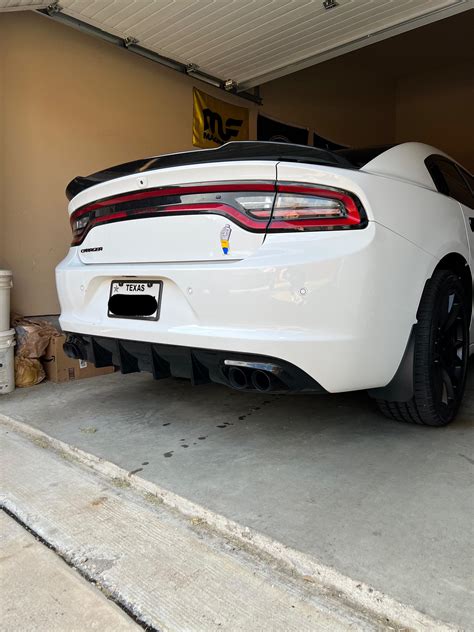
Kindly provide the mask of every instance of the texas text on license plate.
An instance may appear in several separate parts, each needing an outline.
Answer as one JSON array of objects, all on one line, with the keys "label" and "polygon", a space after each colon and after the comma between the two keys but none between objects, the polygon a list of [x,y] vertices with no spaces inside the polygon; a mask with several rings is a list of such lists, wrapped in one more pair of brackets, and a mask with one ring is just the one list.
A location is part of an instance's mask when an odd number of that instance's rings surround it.
[{"label": "texas text on license plate", "polygon": [[162,281],[120,280],[114,280],[111,284],[110,295],[108,303],[108,316],[111,318],[124,318],[146,320],[158,320],[160,312],[162,285]]}]

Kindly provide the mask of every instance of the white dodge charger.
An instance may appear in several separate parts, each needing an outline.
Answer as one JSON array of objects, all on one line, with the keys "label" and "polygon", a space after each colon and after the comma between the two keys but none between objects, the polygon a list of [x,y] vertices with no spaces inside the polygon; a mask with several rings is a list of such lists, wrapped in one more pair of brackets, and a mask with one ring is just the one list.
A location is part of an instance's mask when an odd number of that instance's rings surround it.
[{"label": "white dodge charger", "polygon": [[65,353],[101,366],[116,365],[125,373],[150,370],[156,378],[187,377],[195,384],[216,382],[246,391],[328,393],[367,389],[387,416],[400,420],[436,426],[448,424],[455,416],[463,396],[470,350],[474,351],[473,309],[474,177],[443,152],[421,143],[334,152],[283,143],[239,142],[211,150],[194,151],[139,160],[72,180],[67,189],[73,237],[70,251],[57,269],[57,284],[61,307],[61,326],[68,334]]}]

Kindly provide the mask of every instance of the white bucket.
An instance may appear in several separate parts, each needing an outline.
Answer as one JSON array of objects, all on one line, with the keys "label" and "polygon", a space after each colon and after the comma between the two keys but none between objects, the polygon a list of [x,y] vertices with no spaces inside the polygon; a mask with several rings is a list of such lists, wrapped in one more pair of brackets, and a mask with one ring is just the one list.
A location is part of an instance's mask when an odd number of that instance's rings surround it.
[{"label": "white bucket", "polygon": [[14,361],[15,331],[14,328],[7,331],[0,332],[0,395],[12,392],[15,388]]},{"label": "white bucket", "polygon": [[0,332],[4,332],[10,328],[10,291],[12,287],[12,272],[8,270],[0,270]]}]

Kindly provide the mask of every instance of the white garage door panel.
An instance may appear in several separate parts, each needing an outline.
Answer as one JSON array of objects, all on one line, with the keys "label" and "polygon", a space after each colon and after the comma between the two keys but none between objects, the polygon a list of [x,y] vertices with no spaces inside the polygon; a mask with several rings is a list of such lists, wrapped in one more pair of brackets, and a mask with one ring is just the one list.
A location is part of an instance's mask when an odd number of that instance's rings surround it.
[{"label": "white garage door panel", "polygon": [[0,0],[0,11],[15,11],[22,10],[39,9],[44,8],[50,3],[40,0]]},{"label": "white garage door panel", "polygon": [[[396,2],[380,2],[351,0],[330,11],[323,10],[319,2],[299,2],[283,11],[278,15],[268,7],[269,11],[254,21],[247,20],[241,25],[239,33],[233,33],[220,42],[209,41],[207,49],[199,53],[195,50],[194,57],[204,67],[213,67],[215,76],[236,78],[240,83],[250,80],[256,75],[263,75],[277,67],[286,66],[333,47],[344,44],[384,28],[388,28],[414,17],[416,3],[411,0],[400,0]],[[423,4],[439,7],[440,1],[435,1]]]},{"label": "white garage door panel", "polygon": [[[185,64],[195,64],[202,71],[223,80],[232,79],[242,88],[250,87],[348,51],[347,47],[357,48],[400,32],[474,7],[474,0],[338,0],[338,6],[329,10],[323,9],[323,0],[59,0],[64,13],[122,38],[131,37],[137,39],[140,46]],[[0,8],[33,5],[33,0],[0,0]]]}]

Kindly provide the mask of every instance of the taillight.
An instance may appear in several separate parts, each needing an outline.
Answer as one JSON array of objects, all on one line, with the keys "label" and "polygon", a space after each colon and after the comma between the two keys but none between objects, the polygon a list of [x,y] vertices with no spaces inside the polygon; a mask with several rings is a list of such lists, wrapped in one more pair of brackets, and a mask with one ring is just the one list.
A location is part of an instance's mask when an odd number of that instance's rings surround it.
[{"label": "taillight", "polygon": [[335,188],[285,183],[277,185],[277,196],[260,195],[237,197],[238,201],[250,216],[270,222],[266,232],[307,231],[352,228],[364,228],[367,224],[367,218],[361,203],[355,195]]},{"label": "taillight", "polygon": [[118,221],[160,216],[206,214],[222,215],[248,231],[262,233],[273,232],[328,230],[366,227],[367,219],[364,209],[356,196],[343,190],[327,187],[286,183],[276,185],[270,182],[204,184],[170,187],[129,193],[97,201],[80,208],[71,215],[71,224],[73,235],[72,246],[79,245],[94,226]]},{"label": "taillight", "polygon": [[356,196],[351,193],[336,188],[299,184],[282,183],[277,186],[277,194],[270,224],[267,232],[306,231],[362,228],[367,225],[367,218],[361,203]]},{"label": "taillight", "polygon": [[[165,187],[158,189],[130,193],[98,201],[80,208],[73,213],[70,218],[73,235],[72,246],[80,244],[91,229],[98,225],[120,221],[151,217],[179,215],[212,214],[224,216],[243,228],[252,232],[265,233],[274,203],[276,186],[271,182],[238,182],[232,183],[185,185],[178,187]],[[262,210],[265,215],[258,215]]]}]

